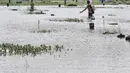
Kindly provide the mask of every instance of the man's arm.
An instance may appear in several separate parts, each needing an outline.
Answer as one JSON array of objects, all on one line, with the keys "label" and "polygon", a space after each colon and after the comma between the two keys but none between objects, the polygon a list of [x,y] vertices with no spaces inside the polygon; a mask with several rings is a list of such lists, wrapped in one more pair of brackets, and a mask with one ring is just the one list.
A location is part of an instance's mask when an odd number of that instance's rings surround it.
[{"label": "man's arm", "polygon": [[85,11],[88,7],[84,7],[86,8],[79,12],[81,13]]}]

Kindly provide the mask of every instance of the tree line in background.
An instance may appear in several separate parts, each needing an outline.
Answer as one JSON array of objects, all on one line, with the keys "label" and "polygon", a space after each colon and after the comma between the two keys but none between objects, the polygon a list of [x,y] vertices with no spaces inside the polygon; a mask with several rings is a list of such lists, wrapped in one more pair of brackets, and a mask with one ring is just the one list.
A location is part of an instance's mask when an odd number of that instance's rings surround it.
[{"label": "tree line in background", "polygon": [[4,4],[9,3],[15,5],[21,5],[19,4],[24,5],[28,5],[32,2],[36,5],[58,5],[56,4],[66,5],[70,3],[73,3],[78,5],[85,4],[86,4],[86,1],[88,0],[0,0],[0,4]]},{"label": "tree line in background", "polygon": [[[21,5],[19,4],[24,5],[28,5],[31,3],[29,2],[34,2],[35,5],[55,5],[60,4],[65,5],[71,3],[78,4],[76,5],[81,5],[86,4],[86,1],[88,0],[0,0],[0,4],[3,5],[1,4],[11,3],[9,4],[19,5],[17,4]],[[116,4],[114,5],[119,4],[130,4],[130,0],[104,0],[106,4]],[[92,1],[94,5],[99,4],[101,4],[101,1],[103,0],[92,0]]]},{"label": "tree line in background", "polygon": [[113,0],[112,3],[115,4],[128,4],[129,5],[130,4],[130,0]]}]

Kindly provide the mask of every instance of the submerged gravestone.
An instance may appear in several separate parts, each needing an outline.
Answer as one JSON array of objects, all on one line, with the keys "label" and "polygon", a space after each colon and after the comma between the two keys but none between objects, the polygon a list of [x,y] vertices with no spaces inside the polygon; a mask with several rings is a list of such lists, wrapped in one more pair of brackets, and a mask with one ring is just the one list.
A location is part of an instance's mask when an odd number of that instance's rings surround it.
[{"label": "submerged gravestone", "polygon": [[61,7],[61,4],[58,4],[58,7]]},{"label": "submerged gravestone", "polygon": [[5,4],[8,6],[6,7],[9,7],[9,3]]},{"label": "submerged gravestone", "polygon": [[90,30],[94,30],[94,23],[89,23],[89,28]]},{"label": "submerged gravestone", "polygon": [[125,40],[130,42],[130,35],[126,37]]},{"label": "submerged gravestone", "polygon": [[53,14],[51,14],[51,16],[56,16]]}]

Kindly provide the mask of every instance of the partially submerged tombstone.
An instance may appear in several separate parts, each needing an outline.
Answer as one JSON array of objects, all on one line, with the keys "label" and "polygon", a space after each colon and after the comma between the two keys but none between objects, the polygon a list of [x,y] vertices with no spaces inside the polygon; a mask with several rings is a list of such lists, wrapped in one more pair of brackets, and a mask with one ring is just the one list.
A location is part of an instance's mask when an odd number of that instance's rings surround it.
[{"label": "partially submerged tombstone", "polygon": [[56,16],[53,14],[51,14],[51,16]]},{"label": "partially submerged tombstone", "polygon": [[115,34],[119,32],[120,32],[120,30],[118,24],[119,23],[110,23],[107,25],[106,26],[104,21],[103,24],[104,30],[103,34]]},{"label": "partially submerged tombstone", "polygon": [[9,3],[5,4],[8,6],[6,7],[9,7]]},{"label": "partially submerged tombstone", "polygon": [[89,28],[90,30],[94,30],[94,23],[89,23]]},{"label": "partially submerged tombstone", "polygon": [[130,42],[130,35],[126,37],[125,40]]},{"label": "partially submerged tombstone", "polygon": [[61,7],[61,4],[58,4],[58,7]]},{"label": "partially submerged tombstone", "polygon": [[10,1],[6,4],[7,6],[8,8],[9,6],[9,5],[11,2],[11,0],[8,0]]}]

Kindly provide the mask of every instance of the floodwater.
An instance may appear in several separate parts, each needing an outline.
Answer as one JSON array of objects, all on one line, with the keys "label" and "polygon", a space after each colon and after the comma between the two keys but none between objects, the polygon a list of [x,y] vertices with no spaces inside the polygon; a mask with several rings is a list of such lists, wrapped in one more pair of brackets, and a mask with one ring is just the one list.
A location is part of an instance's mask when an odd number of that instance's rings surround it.
[{"label": "floodwater", "polygon": [[[129,21],[130,18],[128,14],[130,13],[130,8],[129,6],[121,5],[113,6],[109,5],[111,6],[105,6],[105,8],[99,8],[103,6],[95,6],[97,7],[94,15],[96,20],[92,21],[95,25],[95,29],[93,30],[89,30],[89,23],[87,19],[87,11],[81,14],[79,12],[84,8],[78,7],[71,7],[69,8],[65,7],[59,8],[55,6],[38,6],[35,8],[40,9],[47,13],[42,15],[29,14],[25,14],[28,7],[24,6],[16,7],[9,7],[9,8],[2,6],[0,6],[0,43],[4,43],[25,44],[30,44],[34,45],[47,44],[51,45],[58,44],[64,45],[65,49],[69,49],[68,52],[58,53],[57,53],[53,55],[45,54],[39,55],[35,57],[27,56],[23,57],[15,55],[13,56],[0,57],[0,73],[129,73],[130,71],[130,42],[128,42],[124,39],[120,39],[116,37],[118,36],[120,32],[128,36],[130,31],[130,26]],[[67,22],[49,21],[49,19],[65,19],[67,18],[77,18],[82,19],[84,20],[83,24],[82,22]],[[39,30],[49,30],[53,31],[49,33],[33,33],[30,31],[36,31]],[[101,34],[104,32],[116,32],[114,31],[118,32],[115,34]],[[16,8],[19,10],[17,11],[11,11],[12,8]],[[109,25],[109,23],[118,23],[118,25]],[[39,24],[40,28],[38,28],[38,20],[40,20]],[[51,14],[55,14],[55,16],[51,16]],[[104,16],[104,19],[101,17]]]}]

